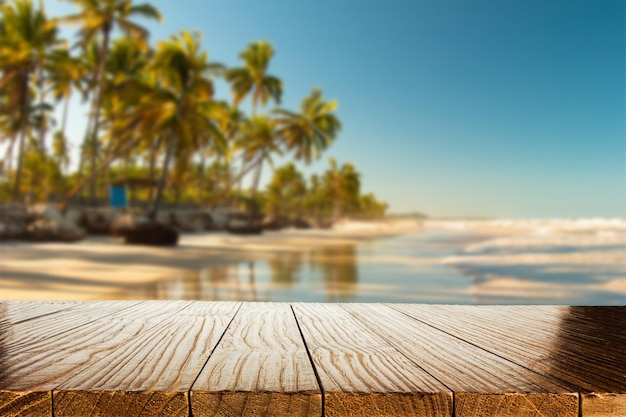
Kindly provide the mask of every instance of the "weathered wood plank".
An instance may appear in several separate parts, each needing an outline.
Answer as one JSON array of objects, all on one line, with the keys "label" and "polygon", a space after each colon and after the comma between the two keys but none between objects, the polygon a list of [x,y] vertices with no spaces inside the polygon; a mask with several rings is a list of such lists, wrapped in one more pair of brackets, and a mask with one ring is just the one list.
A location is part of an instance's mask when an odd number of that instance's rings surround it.
[{"label": "weathered wood plank", "polygon": [[29,312],[28,308],[31,302],[0,302],[0,416],[9,415],[52,416],[52,390],[58,382],[89,360],[89,355],[85,355],[75,346],[74,332],[84,327],[88,339],[93,341],[96,328],[88,326],[101,319],[123,311],[138,303],[105,302],[69,303],[69,308],[63,303],[36,303]]},{"label": "weathered wood plank", "polygon": [[[293,304],[293,312],[288,304],[247,303],[235,317],[239,303],[177,302],[18,302],[0,302],[0,416],[52,416],[52,403],[56,416],[188,416],[190,403],[195,416],[320,416],[324,397],[325,415],[386,416],[453,415],[457,417],[511,416],[578,417],[578,388],[581,392],[581,417],[626,417],[626,307],[461,306]],[[320,391],[300,330],[304,336],[324,391]]]},{"label": "weathered wood plank", "polygon": [[15,324],[30,320],[50,314],[52,314],[74,307],[81,302],[71,301],[47,301],[43,302],[39,301],[15,301],[5,302],[0,301],[0,309],[5,310],[0,313],[2,320],[6,320],[12,324]]},{"label": "weathered wood plank", "polygon": [[0,416],[5,417],[52,417],[52,392],[17,392],[4,390],[0,390]]},{"label": "weathered wood plank", "polygon": [[339,416],[452,416],[452,393],[442,384],[399,352],[379,336],[365,327],[338,305],[334,304],[318,304],[294,303],[293,308],[315,365],[324,391],[325,405],[325,415],[330,417]]},{"label": "weathered wood plank", "polygon": [[460,392],[455,394],[455,416],[460,417],[535,417],[539,416],[546,417],[563,417],[578,416],[578,409],[573,401],[574,397],[556,394],[518,393],[472,393]]},{"label": "weathered wood plank", "polygon": [[[54,415],[58,417],[117,415],[140,416],[187,416],[189,402],[187,394],[200,371],[239,307],[239,303],[224,302],[218,303],[188,302],[184,308],[137,331],[129,338],[122,341],[93,364],[57,386],[54,392]],[[133,322],[140,323],[146,320],[145,316],[138,315]]]},{"label": "weathered wood plank", "polygon": [[245,303],[240,310],[199,376],[191,391],[191,406],[194,417],[223,416],[295,416],[318,417],[322,414],[322,396],[291,308],[287,303]]},{"label": "weathered wood plank", "polygon": [[599,394],[591,393],[583,393],[581,398],[582,406],[582,417],[622,417],[626,416],[626,394],[608,393]]},{"label": "weathered wood plank", "polygon": [[550,375],[572,384],[584,392],[605,393],[626,393],[626,331],[617,331],[626,328],[626,307],[568,307],[546,306],[435,306],[394,304],[389,306],[422,322],[447,332],[521,365],[545,375]]},{"label": "weathered wood plank", "polygon": [[[8,320],[0,319],[0,323],[10,326],[8,332],[3,335],[4,350],[5,354],[15,351],[31,351],[46,348],[49,341],[83,326],[108,316],[126,310],[139,302],[88,302],[76,303],[71,307],[45,314],[38,312],[33,316],[22,312],[14,313],[14,306],[20,311],[25,306],[20,302],[9,301],[1,304],[6,310],[6,316],[13,318]],[[5,314],[0,310],[0,315]],[[42,307],[36,310],[43,310]]]},{"label": "weathered wood plank", "polygon": [[[62,382],[83,370],[111,352],[124,340],[132,339],[144,327],[157,325],[160,318],[171,315],[185,307],[188,303],[180,302],[167,303],[149,302],[134,303],[116,302],[106,304],[106,308],[100,303],[84,303],[71,310],[72,316],[62,315],[47,316],[13,326],[4,341],[2,350],[3,374],[0,385],[0,389],[16,391],[48,391],[54,389]],[[142,321],[135,318],[142,317]]]},{"label": "weathered wood plank", "polygon": [[[341,306],[347,311],[362,322],[365,326],[378,334],[428,372],[435,376],[455,393],[456,417],[476,416],[475,409],[483,410],[481,416],[526,416],[535,413],[553,417],[578,417],[578,396],[570,386],[552,378],[541,375],[418,321],[387,306],[376,304],[347,304]],[[530,397],[527,393],[534,393]]]}]

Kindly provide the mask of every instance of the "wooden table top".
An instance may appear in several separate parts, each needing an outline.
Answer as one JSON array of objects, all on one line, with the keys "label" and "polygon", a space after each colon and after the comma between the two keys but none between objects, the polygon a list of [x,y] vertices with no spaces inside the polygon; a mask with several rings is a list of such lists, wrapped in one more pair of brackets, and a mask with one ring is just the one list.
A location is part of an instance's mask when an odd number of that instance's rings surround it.
[{"label": "wooden table top", "polygon": [[0,416],[195,416],[341,416],[532,417],[626,417],[626,307],[508,306],[483,306],[375,304],[263,303],[176,301],[103,301],[85,302],[0,301]]}]

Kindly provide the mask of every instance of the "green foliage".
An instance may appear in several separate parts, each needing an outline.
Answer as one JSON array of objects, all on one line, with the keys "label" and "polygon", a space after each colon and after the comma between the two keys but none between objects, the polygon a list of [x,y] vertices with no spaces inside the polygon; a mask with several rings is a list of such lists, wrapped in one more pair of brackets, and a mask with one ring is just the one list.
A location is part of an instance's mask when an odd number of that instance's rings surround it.
[{"label": "green foliage", "polygon": [[[153,211],[158,210],[159,201],[213,206],[218,203],[255,210],[259,207],[276,217],[319,219],[323,220],[345,216],[377,217],[385,213],[386,206],[370,194],[361,195],[361,176],[352,164],[339,165],[333,160],[325,173],[306,179],[293,162],[274,170],[266,191],[257,194],[263,167],[272,166],[274,155],[290,155],[294,161],[308,163],[320,157],[333,143],[341,129],[336,100],[326,100],[318,87],[303,99],[297,112],[282,108],[256,114],[271,102],[280,105],[284,82],[269,71],[275,52],[273,45],[266,41],[250,42],[239,55],[243,66],[229,69],[210,61],[199,33],[183,31],[151,48],[147,42],[149,33],[135,22],[136,17],[163,19],[157,9],[148,4],[136,4],[131,0],[64,0],[76,6],[77,12],[59,19],[48,20],[42,3],[31,0],[11,0],[0,4],[0,200],[25,199],[43,201],[53,196],[67,195],[66,201],[79,194],[85,184],[93,183],[94,196],[104,199],[110,181],[126,179],[151,180],[160,187],[136,187],[131,190],[131,201],[153,204]],[[87,131],[83,138],[67,138],[69,100],[75,92],[90,106]],[[215,101],[213,80],[223,76],[230,85],[233,102]],[[78,25],[76,45],[58,37],[61,24]],[[70,161],[70,146],[78,139],[83,139],[78,161]],[[248,97],[252,102],[252,115],[248,115],[238,107]],[[247,176],[252,178],[250,191],[234,186]],[[64,106],[60,121],[54,120],[52,109],[54,104]],[[72,162],[79,166],[70,172]]]}]

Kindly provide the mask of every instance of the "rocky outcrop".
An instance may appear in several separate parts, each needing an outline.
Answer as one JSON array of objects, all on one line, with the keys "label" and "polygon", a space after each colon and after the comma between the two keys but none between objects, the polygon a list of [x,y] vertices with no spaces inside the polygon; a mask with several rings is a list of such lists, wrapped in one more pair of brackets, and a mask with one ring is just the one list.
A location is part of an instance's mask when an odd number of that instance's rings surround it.
[{"label": "rocky outcrop", "polygon": [[20,204],[0,204],[0,240],[18,239],[23,240],[48,241],[76,241],[83,238],[88,234],[127,237],[127,231],[143,230],[148,237],[146,241],[163,242],[171,242],[174,238],[168,231],[173,230],[177,241],[179,233],[193,233],[221,229],[215,223],[211,214],[202,210],[165,210],[159,211],[156,221],[166,227],[162,228],[154,226],[147,228],[142,225],[152,223],[144,216],[134,213],[111,208],[70,208],[64,215],[54,205],[46,204],[40,204],[28,207]]},{"label": "rocky outcrop", "polygon": [[110,235],[121,237],[125,236],[125,231],[132,229],[138,225],[144,223],[148,223],[149,221],[146,217],[131,213],[124,213],[126,214],[121,214],[113,219],[110,225],[109,229]]},{"label": "rocky outcrop", "polygon": [[211,214],[205,211],[199,210],[163,210],[158,212],[157,217],[157,221],[161,223],[175,228],[182,232],[195,233],[206,231],[217,230],[218,228],[214,222]]},{"label": "rocky outcrop", "polygon": [[0,240],[22,240],[45,241],[59,241],[72,242],[80,240],[84,238],[86,234],[84,230],[71,221],[66,218],[52,205],[41,204],[29,207],[21,205],[0,205]]},{"label": "rocky outcrop", "polygon": [[97,235],[106,235],[110,234],[111,226],[115,218],[121,215],[121,213],[111,208],[86,208],[82,210],[82,215],[80,218],[80,225],[87,230],[88,234]]},{"label": "rocky outcrop", "polygon": [[63,218],[59,220],[38,219],[27,226],[27,235],[29,240],[40,241],[56,241],[73,242],[85,239],[86,233],[82,228]]}]

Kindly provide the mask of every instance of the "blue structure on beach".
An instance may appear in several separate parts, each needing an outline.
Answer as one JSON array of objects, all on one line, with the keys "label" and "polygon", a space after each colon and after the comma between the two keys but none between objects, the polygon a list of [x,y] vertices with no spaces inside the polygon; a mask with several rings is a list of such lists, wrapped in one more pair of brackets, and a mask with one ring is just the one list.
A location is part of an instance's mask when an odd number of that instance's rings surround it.
[{"label": "blue structure on beach", "polygon": [[127,208],[127,197],[126,186],[121,186],[111,185],[109,194],[110,198],[110,206],[116,208]]}]

